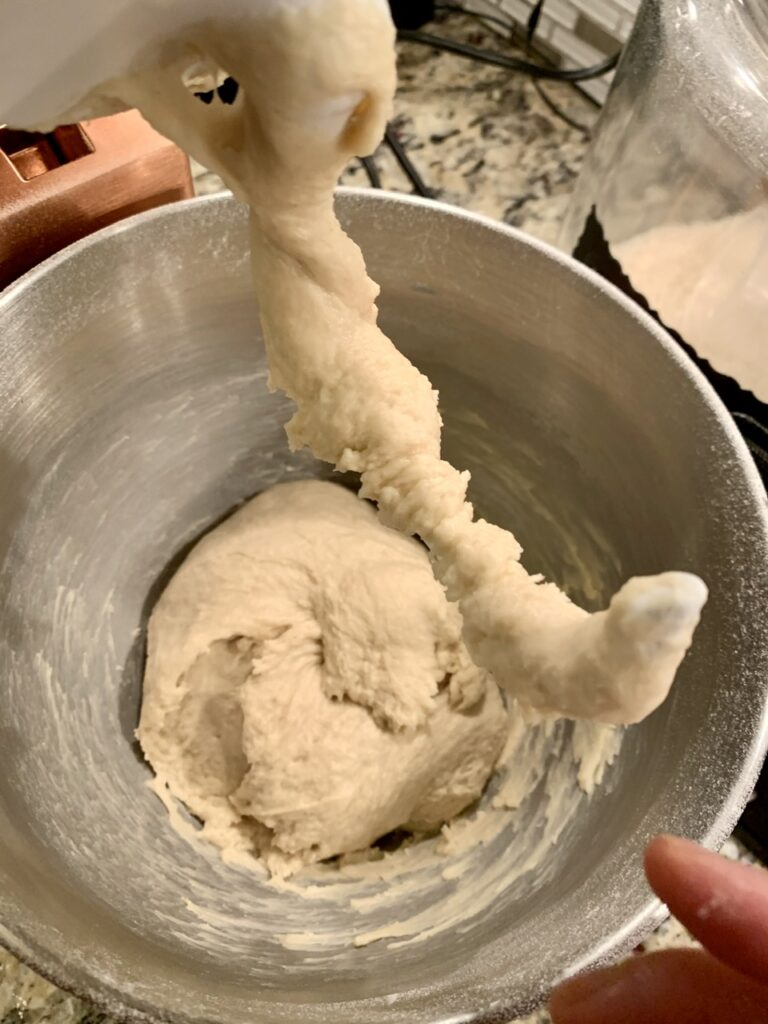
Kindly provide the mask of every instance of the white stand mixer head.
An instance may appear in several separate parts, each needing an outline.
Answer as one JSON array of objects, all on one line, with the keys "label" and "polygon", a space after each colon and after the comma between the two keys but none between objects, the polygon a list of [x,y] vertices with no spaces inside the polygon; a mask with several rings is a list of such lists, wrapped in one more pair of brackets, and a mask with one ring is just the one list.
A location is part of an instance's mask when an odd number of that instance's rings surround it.
[{"label": "white stand mixer head", "polygon": [[[207,23],[232,26],[241,35],[258,31],[258,22],[282,9],[310,8],[315,0],[65,0],[8,1],[0,7],[0,121],[21,128],[48,130],[62,123],[119,112],[126,105],[116,99],[92,95],[101,83],[149,67],[177,54],[187,39]],[[340,104],[337,96],[328,111],[334,129],[343,124],[354,104]],[[386,0],[360,0],[361,5],[374,5],[387,10]]]}]

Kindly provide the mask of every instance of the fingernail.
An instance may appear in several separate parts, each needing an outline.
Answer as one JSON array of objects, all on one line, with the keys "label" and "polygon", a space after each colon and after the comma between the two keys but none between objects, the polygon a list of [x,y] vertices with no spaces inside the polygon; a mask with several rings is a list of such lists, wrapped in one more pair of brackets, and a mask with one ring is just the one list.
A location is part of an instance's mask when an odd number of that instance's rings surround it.
[{"label": "fingernail", "polygon": [[623,966],[618,966],[591,972],[568,980],[556,988],[551,997],[549,1007],[554,1024],[599,1024],[603,1019],[618,1020],[615,1014],[625,1004],[626,990]]}]

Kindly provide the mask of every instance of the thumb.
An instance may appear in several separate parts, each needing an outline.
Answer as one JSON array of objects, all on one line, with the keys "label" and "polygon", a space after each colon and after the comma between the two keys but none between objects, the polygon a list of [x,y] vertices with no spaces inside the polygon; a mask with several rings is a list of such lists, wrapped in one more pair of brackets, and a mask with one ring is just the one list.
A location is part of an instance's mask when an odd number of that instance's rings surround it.
[{"label": "thumb", "polygon": [[619,965],[571,979],[557,988],[551,997],[550,1008],[553,1024],[737,1024],[768,1024],[768,987],[747,979],[701,950],[673,949],[630,958]]},{"label": "thumb", "polygon": [[662,836],[653,841],[646,850],[645,867],[650,885],[671,911],[708,950],[721,961],[755,980],[768,984],[768,871],[728,860],[687,841],[669,836]]}]

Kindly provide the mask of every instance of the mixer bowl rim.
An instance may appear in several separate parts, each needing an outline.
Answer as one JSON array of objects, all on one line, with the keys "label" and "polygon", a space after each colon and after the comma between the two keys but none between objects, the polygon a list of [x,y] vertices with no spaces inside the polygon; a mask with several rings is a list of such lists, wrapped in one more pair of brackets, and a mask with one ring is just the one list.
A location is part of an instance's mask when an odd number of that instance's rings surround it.
[{"label": "mixer bowl rim", "polygon": [[[734,420],[709,382],[690,359],[655,319],[599,274],[552,245],[498,220],[439,201],[390,191],[340,186],[335,194],[342,199],[404,206],[435,211],[458,221],[468,222],[513,240],[518,245],[535,251],[589,284],[644,327],[693,386],[716,419],[743,475],[762,527],[763,548],[768,549],[768,501],[759,473]],[[29,944],[0,920],[0,945],[49,982],[120,1020],[153,1024],[162,1021],[196,1022],[199,1018],[163,1015],[142,1000],[135,999],[102,986],[97,974],[81,985],[66,979],[66,963],[32,940]],[[495,1004],[493,1010],[479,1010],[461,1018],[436,1016],[431,1024],[501,1024],[511,1011],[517,1014],[535,1009],[546,997],[552,985],[583,970],[613,961],[631,950],[670,915],[657,898],[649,895],[648,903],[586,955],[568,965],[557,978],[544,980],[527,1006]],[[103,243],[143,223],[179,217],[204,206],[232,206],[238,202],[229,191],[177,201],[139,213],[98,230],[49,257],[0,292],[0,316],[51,271],[78,257],[81,252]],[[715,818],[699,841],[705,848],[718,850],[733,828],[752,791],[768,748],[768,684],[762,708],[756,720],[753,742],[738,777]],[[356,1000],[361,1012],[378,997]],[[325,1008],[329,1015],[341,1004],[326,1003]]]}]

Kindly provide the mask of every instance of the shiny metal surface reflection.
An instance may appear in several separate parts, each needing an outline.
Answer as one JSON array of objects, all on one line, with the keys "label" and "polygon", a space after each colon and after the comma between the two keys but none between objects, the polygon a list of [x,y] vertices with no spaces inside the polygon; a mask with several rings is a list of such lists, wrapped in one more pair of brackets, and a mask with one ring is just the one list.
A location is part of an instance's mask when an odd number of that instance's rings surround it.
[{"label": "shiny metal surface reflection", "polygon": [[[712,392],[652,323],[594,277],[549,249],[505,228],[434,204],[377,194],[345,193],[339,209],[381,286],[382,325],[441,390],[447,456],[473,473],[471,493],[481,514],[515,530],[526,548],[525,563],[568,586],[576,599],[595,607],[628,575],[677,568],[701,573],[712,593],[696,642],[669,700],[651,719],[629,732],[611,783],[553,848],[543,868],[499,895],[490,911],[409,948],[385,941],[354,949],[348,907],[322,906],[343,937],[333,954],[292,952],[275,940],[276,921],[301,921],[308,905],[266,887],[254,876],[197,853],[171,830],[132,737],[139,707],[144,621],[162,583],[192,541],[244,498],[285,477],[328,472],[306,454],[289,454],[282,429],[290,403],[268,392],[256,310],[249,287],[245,212],[228,197],[177,204],[101,232],[34,271],[0,297],[0,940],[51,978],[128,1018],[235,1024],[501,1021],[536,1003],[563,972],[630,948],[662,915],[639,870],[642,847],[652,834],[668,830],[716,845],[730,830],[749,793],[766,736],[768,567],[765,498],[743,444]],[[228,908],[227,927],[199,908]]]}]

